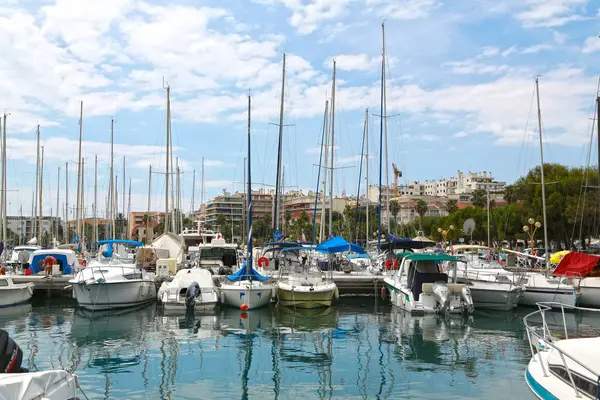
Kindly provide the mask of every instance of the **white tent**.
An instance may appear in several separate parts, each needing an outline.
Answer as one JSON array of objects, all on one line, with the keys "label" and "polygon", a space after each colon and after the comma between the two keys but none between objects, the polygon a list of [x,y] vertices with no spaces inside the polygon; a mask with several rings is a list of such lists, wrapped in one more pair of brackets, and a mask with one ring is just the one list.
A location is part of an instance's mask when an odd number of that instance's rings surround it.
[{"label": "white tent", "polygon": [[184,241],[182,237],[173,233],[167,233],[158,237],[151,243],[149,247],[156,249],[165,249],[169,251],[169,257],[177,260],[177,264],[182,264],[184,260]]}]

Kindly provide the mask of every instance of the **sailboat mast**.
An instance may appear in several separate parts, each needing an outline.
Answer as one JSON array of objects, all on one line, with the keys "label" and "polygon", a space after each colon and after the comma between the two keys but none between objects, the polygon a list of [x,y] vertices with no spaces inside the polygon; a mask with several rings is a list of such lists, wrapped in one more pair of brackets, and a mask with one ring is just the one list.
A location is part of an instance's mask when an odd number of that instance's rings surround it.
[{"label": "sailboat mast", "polygon": [[[40,160],[40,125],[37,125],[36,132],[36,161],[35,188],[35,196],[32,217],[32,236],[37,235],[38,230],[37,227],[38,205],[39,197],[39,182]],[[41,238],[37,239],[41,241]]]},{"label": "sailboat mast", "polygon": [[385,28],[382,22],[382,53],[383,73],[382,77],[383,85],[383,111],[382,116],[384,129],[385,151],[385,161],[386,183],[385,187],[386,193],[385,199],[386,209],[386,225],[389,233],[391,231],[390,226],[390,212],[389,208],[390,198],[389,164],[388,153],[388,142],[387,119],[387,101],[386,78],[385,70],[386,68],[386,58],[385,35]]},{"label": "sailboat mast", "polygon": [[94,221],[93,240],[97,242],[99,240],[98,233],[98,227],[97,210],[98,206],[97,187],[97,171],[98,165],[97,154],[95,155],[94,178],[94,206],[93,213]]},{"label": "sailboat mast", "polygon": [[247,235],[248,239],[247,246],[247,252],[246,273],[250,276],[251,269],[253,265],[252,253],[253,251],[252,222],[252,202],[251,169],[251,96],[249,93],[248,98],[248,135],[247,174],[247,221],[248,231]]},{"label": "sailboat mast", "polygon": [[273,231],[275,232],[278,227],[278,212],[280,189],[281,168],[282,154],[283,128],[284,105],[285,83],[285,75],[286,71],[285,67],[286,63],[286,55],[284,52],[283,57],[282,78],[281,97],[280,106],[279,125],[278,148],[276,176],[276,185],[274,202],[273,225]]},{"label": "sailboat mast", "polygon": [[332,92],[331,115],[331,154],[330,181],[329,183],[330,187],[330,192],[329,190],[330,198],[329,227],[329,234],[332,238],[334,234],[332,215],[333,216],[334,201],[333,196],[333,188],[334,166],[334,142],[335,120],[335,106],[336,84],[336,62],[334,59],[333,64],[333,71]]},{"label": "sailboat mast", "polygon": [[148,234],[150,218],[151,198],[151,189],[152,171],[152,167],[150,164],[149,169],[148,190],[148,202],[146,220],[146,243],[144,244],[148,244]]},{"label": "sailboat mast", "polygon": [[366,131],[365,136],[366,151],[365,155],[366,169],[366,203],[366,240],[365,247],[368,247],[369,233],[370,233],[369,226],[369,202],[370,204],[369,195],[369,137],[368,114],[368,107],[365,111],[365,127]]},{"label": "sailboat mast", "polygon": [[110,185],[111,223],[111,234],[114,239],[118,238],[117,237],[116,233],[115,212],[115,188],[114,181],[115,177],[114,172],[114,119],[111,119],[111,135],[110,158]]},{"label": "sailboat mast", "polygon": [[540,98],[539,89],[539,78],[536,78],[536,91],[538,114],[539,143],[540,145],[540,154],[541,166],[540,171],[541,175],[542,195],[543,219],[544,243],[544,257],[546,261],[546,267],[548,263],[548,245],[547,224],[547,220],[545,188],[544,164],[543,151],[542,125],[541,112]]},{"label": "sailboat mast", "polygon": [[59,165],[58,169],[57,180],[57,191],[56,212],[56,219],[55,223],[51,224],[55,227],[55,233],[54,237],[58,240],[59,235],[58,231],[60,216],[61,211],[60,210],[60,203],[59,199],[60,195],[60,176],[61,168]]},{"label": "sailboat mast", "polygon": [[83,157],[81,160],[81,189],[80,194],[81,198],[80,203],[81,208],[80,215],[81,234],[80,238],[80,242],[84,241],[85,235],[85,225],[84,221],[85,217],[84,212],[85,208],[84,203],[85,198],[84,193],[85,183],[84,179],[85,173],[85,160]]},{"label": "sailboat mast", "polygon": [[123,217],[121,221],[122,225],[121,230],[122,239],[126,239],[126,235],[125,220],[126,216],[125,215],[126,208],[125,206],[126,196],[125,198],[126,190],[126,156],[123,156],[123,173],[122,194],[123,197],[122,202],[122,213]]},{"label": "sailboat mast", "polygon": [[195,168],[193,171],[193,178],[192,191],[191,208],[190,213],[193,217],[195,206],[194,208],[195,198]]},{"label": "sailboat mast", "polygon": [[[131,177],[129,181],[128,200],[127,219],[130,220],[131,210],[131,186],[132,182]],[[128,227],[126,227],[126,238],[131,239],[129,236],[131,231],[130,231]],[[125,220],[124,223],[125,225]]]},{"label": "sailboat mast", "polygon": [[[384,106],[385,90],[385,48],[382,52],[381,75],[381,86],[380,113],[381,117],[380,122],[380,138],[379,161],[379,185],[378,208],[377,215],[378,219],[377,242],[377,247],[379,251],[381,248],[381,227],[382,191],[383,153],[384,117],[384,112],[385,104]],[[384,30],[384,25],[382,22],[382,33]]]},{"label": "sailboat mast", "polygon": [[65,244],[69,242],[69,238],[68,234],[69,226],[68,221],[69,223],[69,214],[68,210],[69,204],[69,182],[68,177],[69,173],[68,166],[68,162],[65,162],[65,217],[64,236],[64,240]]},{"label": "sailboat mast", "polygon": [[362,177],[363,164],[365,156],[365,142],[367,131],[366,125],[367,121],[365,117],[363,132],[361,151],[361,154],[359,172],[358,182],[356,203],[355,222],[354,237],[352,238],[355,243],[358,241],[359,223],[360,194],[360,190]]},{"label": "sailboat mast", "polygon": [[81,204],[81,190],[84,190],[81,186],[81,161],[82,143],[83,121],[83,101],[81,101],[80,104],[79,134],[78,158],[77,159],[78,166],[77,181],[77,189],[76,212],[76,233],[79,239],[80,234],[81,230],[80,224]]},{"label": "sailboat mast", "polygon": [[321,220],[319,238],[319,242],[323,242],[325,234],[326,218],[326,214],[327,195],[327,171],[329,151],[329,137],[330,127],[329,108],[329,104],[327,101],[326,104],[327,108],[326,113],[325,139],[324,144],[325,149],[324,156],[324,161],[323,163],[325,170],[323,174],[323,195],[321,216]]},{"label": "sailboat mast", "polygon": [[165,186],[165,208],[164,231],[164,235],[169,231],[169,163],[170,157],[169,153],[170,133],[170,86],[167,85],[166,89],[167,93],[167,105],[166,128],[166,163]]},{"label": "sailboat mast", "polygon": [[205,183],[204,176],[204,157],[202,157],[201,178],[201,206],[200,206],[202,218],[203,218],[202,222],[205,223],[206,213],[205,215],[204,200]]},{"label": "sailboat mast", "polygon": [[39,188],[39,208],[38,231],[39,243],[41,244],[43,232],[43,227],[42,220],[43,216],[42,203],[43,194],[42,196],[43,182],[43,176],[44,150],[44,146],[41,146],[41,161],[40,165]]},{"label": "sailboat mast", "polygon": [[6,153],[6,134],[7,115],[5,112],[3,117],[2,136],[2,183],[1,181],[2,191],[1,197],[2,199],[2,207],[1,211],[2,217],[2,239],[5,243],[7,239],[7,179],[6,170],[7,166]]},{"label": "sailboat mast", "polygon": [[[320,152],[319,165],[317,175],[315,195],[315,199],[313,215],[312,228],[312,235],[311,240],[316,243],[316,221],[318,204],[319,192],[320,177],[322,166],[323,155],[323,151],[325,144],[326,125],[328,122],[328,110],[329,104],[327,99],[325,105],[322,134],[321,141],[321,147]],[[322,226],[324,217],[321,213],[321,224]],[[325,200],[323,197],[323,204]],[[325,194],[324,190],[322,194]]]}]

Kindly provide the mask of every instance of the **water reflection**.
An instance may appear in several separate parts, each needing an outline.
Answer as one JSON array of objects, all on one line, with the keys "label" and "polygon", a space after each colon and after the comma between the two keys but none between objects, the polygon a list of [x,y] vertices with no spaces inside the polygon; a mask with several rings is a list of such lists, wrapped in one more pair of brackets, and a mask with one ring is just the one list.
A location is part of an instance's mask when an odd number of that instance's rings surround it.
[{"label": "water reflection", "polygon": [[[0,326],[6,327],[22,346],[29,366],[35,369],[64,368],[76,371],[89,398],[230,399],[261,399],[354,397],[359,398],[501,398],[510,397],[529,398],[522,376],[528,350],[519,313],[477,313],[468,320],[433,316],[413,317],[399,310],[362,298],[343,302],[340,306],[326,309],[298,310],[277,307],[243,312],[226,307],[209,314],[165,315],[153,305],[117,313],[86,313],[67,304],[41,304],[0,313]],[[490,387],[506,384],[511,387],[491,394]],[[572,314],[573,323],[585,327],[586,320]],[[494,383],[489,383],[489,376],[494,376]]]}]

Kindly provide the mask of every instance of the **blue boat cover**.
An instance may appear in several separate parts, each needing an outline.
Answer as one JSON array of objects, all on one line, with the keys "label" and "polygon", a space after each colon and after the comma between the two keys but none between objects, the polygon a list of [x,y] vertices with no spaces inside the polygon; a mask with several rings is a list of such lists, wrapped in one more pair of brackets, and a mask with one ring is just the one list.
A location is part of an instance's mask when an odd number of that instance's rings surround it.
[{"label": "blue boat cover", "polygon": [[236,273],[225,277],[229,280],[232,281],[250,280],[259,281],[265,281],[269,279],[269,277],[260,275],[257,271],[252,268],[248,271],[247,270],[245,261],[243,265]]},{"label": "blue boat cover", "polygon": [[364,254],[350,254],[346,257],[349,259],[368,259],[369,257],[366,253]]},{"label": "blue boat cover", "polygon": [[141,247],[143,244],[142,242],[131,240],[112,239],[108,239],[106,240],[102,240],[95,243],[93,245],[97,246],[105,244],[112,244],[110,243],[118,244],[122,244]]},{"label": "blue boat cover", "polygon": [[35,274],[39,272],[44,271],[44,259],[49,256],[53,257],[57,260],[57,264],[62,266],[62,270],[63,274],[73,274],[72,266],[68,264],[66,255],[62,254],[51,254],[45,253],[47,254],[43,254],[35,255],[33,258],[29,268],[32,274]]},{"label": "blue boat cover", "polygon": [[362,254],[366,253],[365,252],[364,248],[355,244],[350,243],[340,236],[336,236],[338,237],[333,237],[322,243],[316,246],[315,250],[320,251],[331,253],[352,252]]}]

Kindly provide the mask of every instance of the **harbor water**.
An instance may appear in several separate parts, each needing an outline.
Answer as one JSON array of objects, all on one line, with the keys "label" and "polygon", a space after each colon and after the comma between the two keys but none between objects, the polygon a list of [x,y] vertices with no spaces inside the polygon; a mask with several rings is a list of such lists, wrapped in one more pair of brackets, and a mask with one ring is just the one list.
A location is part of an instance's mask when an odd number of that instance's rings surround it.
[{"label": "harbor water", "polygon": [[524,381],[524,371],[531,355],[522,320],[529,309],[506,313],[477,311],[468,319],[431,316],[413,317],[372,298],[344,298],[334,308],[315,310],[294,310],[274,307],[242,313],[236,309],[221,308],[212,314],[192,315],[166,315],[154,304],[143,308],[110,314],[83,312],[72,301],[36,298],[33,304],[0,310],[0,327],[6,329],[24,351],[23,365],[31,370],[65,369],[76,372],[86,396],[91,399],[391,399],[534,399]]}]

